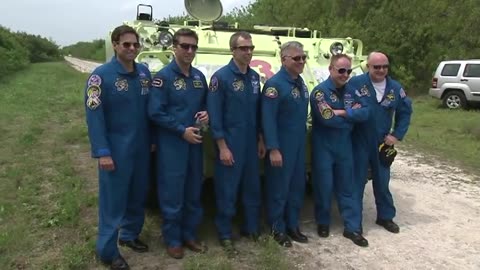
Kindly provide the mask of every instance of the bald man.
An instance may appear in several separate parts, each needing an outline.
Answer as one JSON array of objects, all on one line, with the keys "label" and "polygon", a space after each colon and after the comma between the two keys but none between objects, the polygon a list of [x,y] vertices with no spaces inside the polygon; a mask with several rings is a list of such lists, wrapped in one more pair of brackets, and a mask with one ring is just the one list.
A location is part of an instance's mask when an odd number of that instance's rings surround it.
[{"label": "bald man", "polygon": [[367,60],[368,73],[353,77],[350,81],[351,86],[355,89],[357,95],[368,97],[369,116],[367,121],[356,124],[353,131],[353,142],[355,170],[354,174],[356,186],[356,193],[361,212],[363,207],[363,195],[367,177],[368,167],[372,169],[372,180],[377,212],[376,223],[392,233],[399,233],[399,227],[393,220],[396,214],[393,198],[389,189],[390,173],[390,165],[381,159],[379,153],[379,146],[383,144],[393,146],[403,139],[409,127],[412,113],[412,103],[400,83],[388,76],[389,67],[389,58],[381,52],[371,52]]}]

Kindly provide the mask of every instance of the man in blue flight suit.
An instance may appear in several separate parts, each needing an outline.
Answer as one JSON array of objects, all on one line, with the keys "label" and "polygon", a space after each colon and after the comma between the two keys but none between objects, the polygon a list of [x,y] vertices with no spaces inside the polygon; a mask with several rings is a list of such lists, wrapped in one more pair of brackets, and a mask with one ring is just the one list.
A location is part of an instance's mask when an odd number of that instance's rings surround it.
[{"label": "man in blue flight suit", "polygon": [[[376,223],[392,233],[399,233],[399,226],[393,220],[396,213],[392,196],[389,189],[390,173],[390,165],[381,163],[379,157],[379,145],[384,144],[392,146],[404,138],[410,123],[412,111],[412,103],[399,83],[388,76],[389,60],[385,54],[378,52],[374,52],[368,55],[368,73],[353,77],[349,82],[360,94],[368,96],[370,114],[367,121],[356,125],[353,132],[353,144],[354,150],[356,191],[361,210],[362,208],[364,191],[369,165],[372,170],[374,192],[377,211]],[[395,119],[393,127],[391,121]]]},{"label": "man in blue flight suit", "polygon": [[344,220],[344,236],[350,239],[359,246],[368,246],[368,242],[362,235],[360,231],[361,214],[357,202],[354,198],[353,157],[352,140],[351,135],[354,122],[365,121],[368,117],[367,97],[356,94],[353,88],[349,87],[347,81],[351,72],[351,58],[344,54],[332,55],[329,67],[330,77],[313,89],[310,99],[312,118],[312,179],[315,202],[315,218],[318,225],[317,230],[320,237],[329,237],[330,214],[332,195],[334,193],[339,206],[340,212]]},{"label": "man in blue flight suit", "polygon": [[152,90],[148,106],[148,114],[154,125],[155,142],[157,143],[157,165],[158,171],[157,184],[159,203],[163,219],[162,229],[168,255],[177,259],[183,258],[184,254],[183,245],[195,252],[206,252],[206,247],[198,242],[196,231],[203,215],[202,205],[200,200],[203,178],[203,161],[202,138],[200,126],[208,124],[208,115],[206,111],[206,98],[208,87],[205,77],[200,71],[191,65],[198,48],[198,35],[190,29],[180,29],[174,35],[173,40],[174,60],[155,75],[152,84]]},{"label": "man in blue flight suit", "polygon": [[138,35],[133,28],[126,26],[119,26],[112,32],[111,39],[115,55],[109,62],[95,69],[89,78],[85,90],[86,118],[91,146],[92,157],[98,158],[99,176],[99,216],[98,237],[96,245],[96,250],[100,260],[114,269],[129,269],[128,264],[120,254],[117,245],[117,238],[121,246],[125,245],[138,252],[145,252],[149,247],[138,239],[144,223],[144,201],[147,190],[149,175],[150,135],[147,105],[151,82],[151,76],[149,70],[144,66],[134,62],[139,46]]},{"label": "man in blue flight suit", "polygon": [[263,158],[265,154],[265,149],[260,131],[260,81],[259,74],[249,67],[254,48],[251,35],[242,31],[232,35],[230,39],[230,46],[233,57],[228,64],[217,71],[211,78],[207,102],[207,106],[213,138],[216,143],[216,149],[217,155],[215,165],[215,192],[217,208],[217,214],[215,220],[221,244],[229,256],[236,255],[237,251],[234,247],[232,242],[231,221],[236,212],[235,205],[238,191],[240,187],[244,209],[244,225],[241,231],[243,235],[249,236],[256,240],[259,232],[259,218],[261,201],[258,157]]},{"label": "man in blue flight suit", "polygon": [[305,167],[306,127],[309,95],[308,90],[301,76],[306,62],[306,57],[301,43],[294,41],[288,41],[281,46],[281,58],[282,66],[279,72],[266,81],[262,93],[261,107],[262,127],[265,145],[268,152],[265,165],[266,185],[267,220],[275,240],[282,246],[291,247],[290,238],[295,241],[303,243],[308,242],[308,238],[300,231],[298,220],[304,197],[306,177]]}]

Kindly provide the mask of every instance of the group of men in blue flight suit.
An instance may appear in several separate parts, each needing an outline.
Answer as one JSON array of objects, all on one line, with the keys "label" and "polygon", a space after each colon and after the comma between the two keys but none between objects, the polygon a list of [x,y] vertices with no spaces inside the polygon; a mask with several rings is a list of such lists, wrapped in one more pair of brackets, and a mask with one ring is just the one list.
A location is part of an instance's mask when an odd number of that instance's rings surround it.
[{"label": "group of men in blue flight suit", "polygon": [[[258,160],[265,160],[267,222],[274,239],[282,246],[292,247],[291,239],[305,244],[309,239],[300,231],[299,218],[305,193],[306,173],[305,163],[308,104],[312,107],[313,128],[312,135],[312,178],[315,200],[315,215],[319,237],[327,237],[329,232],[331,196],[335,194],[345,223],[344,236],[361,246],[367,246],[368,242],[362,235],[362,202],[368,167],[372,169],[374,190],[377,208],[377,223],[392,232],[399,232],[398,226],[393,222],[395,210],[388,186],[390,174],[389,165],[380,161],[378,148],[381,143],[391,147],[406,135],[412,111],[411,102],[400,84],[388,77],[388,59],[383,53],[373,52],[368,57],[368,73],[349,79],[352,59],[342,54],[333,56],[329,68],[330,76],[310,93],[301,77],[307,58],[301,43],[292,40],[283,44],[280,49],[282,68],[260,88],[260,75],[249,67],[254,49],[251,34],[243,31],[235,33],[230,38],[231,61],[212,75],[209,86],[203,73],[191,65],[198,48],[198,35],[190,29],[180,29],[173,37],[174,60],[152,78],[147,68],[135,62],[139,47],[138,34],[129,26],[119,26],[112,32],[112,42],[115,54],[111,61],[97,68],[88,79],[85,91],[86,116],[93,157],[98,158],[99,178],[99,225],[96,249],[98,257],[113,269],[130,269],[119,252],[117,242],[139,252],[147,252],[148,246],[138,239],[144,220],[144,204],[148,185],[149,159],[152,145],[156,145],[157,189],[159,205],[163,219],[162,229],[168,255],[178,259],[183,258],[185,247],[195,252],[205,252],[208,248],[198,241],[197,230],[203,215],[200,199],[203,173],[202,126],[209,125],[215,144],[216,156],[214,181],[217,208],[215,222],[221,246],[232,256],[238,253],[232,242],[232,219],[236,212],[236,202],[239,192],[244,212],[244,222],[240,233],[256,241],[260,233],[261,192]],[[395,124],[391,133],[393,114],[395,114]]]}]

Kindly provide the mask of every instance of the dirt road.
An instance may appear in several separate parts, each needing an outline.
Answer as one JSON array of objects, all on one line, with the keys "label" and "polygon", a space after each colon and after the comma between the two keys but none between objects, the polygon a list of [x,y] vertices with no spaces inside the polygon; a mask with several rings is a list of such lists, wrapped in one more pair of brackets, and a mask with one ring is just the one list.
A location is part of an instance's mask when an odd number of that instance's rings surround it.
[{"label": "dirt road", "polygon": [[[342,236],[342,227],[338,213],[334,212],[334,222],[331,227],[331,237],[321,240],[316,234],[316,226],[313,220],[313,205],[310,199],[306,201],[302,217],[302,228],[310,237],[310,244],[294,244],[294,248],[287,250],[298,269],[460,269],[480,269],[480,183],[478,176],[466,174],[459,169],[438,161],[427,161],[422,155],[404,151],[400,151],[392,167],[391,188],[397,208],[397,216],[395,220],[401,228],[400,234],[392,234],[375,224],[376,210],[371,185],[367,186],[364,203],[364,233],[370,244],[369,248],[360,248]],[[98,64],[67,57],[74,67],[84,72],[88,72]],[[141,269],[162,269],[158,265],[154,268],[144,265]]]}]

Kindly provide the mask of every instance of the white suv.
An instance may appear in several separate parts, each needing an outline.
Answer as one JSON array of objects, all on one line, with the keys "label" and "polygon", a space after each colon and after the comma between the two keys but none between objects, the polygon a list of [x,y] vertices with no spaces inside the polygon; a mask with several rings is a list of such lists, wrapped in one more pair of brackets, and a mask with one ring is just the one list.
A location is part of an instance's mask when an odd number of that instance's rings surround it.
[{"label": "white suv", "polygon": [[437,68],[432,79],[432,86],[429,91],[429,95],[442,100],[443,105],[448,108],[452,109],[467,108],[470,103],[480,102],[480,59],[473,59],[469,60],[458,60],[442,61]]}]

